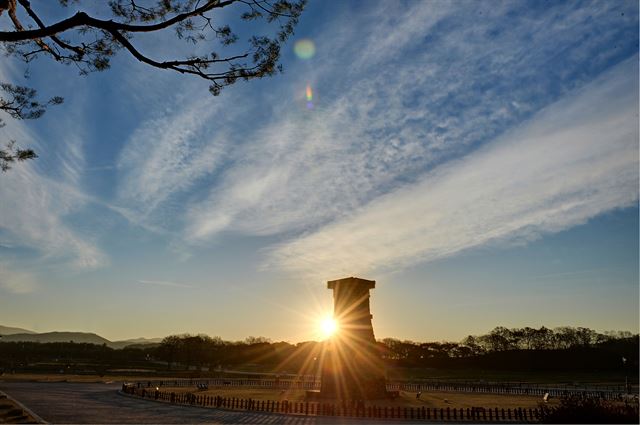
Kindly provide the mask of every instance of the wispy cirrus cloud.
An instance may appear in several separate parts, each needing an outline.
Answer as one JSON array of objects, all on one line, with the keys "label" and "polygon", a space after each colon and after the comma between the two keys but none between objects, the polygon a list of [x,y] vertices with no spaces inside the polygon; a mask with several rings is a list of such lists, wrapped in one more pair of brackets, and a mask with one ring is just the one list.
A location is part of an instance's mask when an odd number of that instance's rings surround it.
[{"label": "wispy cirrus cloud", "polygon": [[321,270],[324,275],[365,274],[375,270],[396,269],[423,261],[436,259],[491,242],[535,238],[544,233],[557,232],[582,223],[604,212],[634,205],[638,199],[638,57],[634,56],[589,85],[546,108],[526,124],[462,159],[442,165],[415,183],[394,191],[373,201],[349,217],[281,245],[270,253],[270,264],[296,273],[311,274]]},{"label": "wispy cirrus cloud", "polygon": [[[33,148],[42,156],[38,160],[19,164],[1,176],[0,195],[0,233],[12,248],[27,248],[33,250],[42,259],[54,258],[67,263],[75,269],[94,268],[107,263],[107,257],[93,241],[91,236],[79,232],[65,221],[68,216],[81,210],[91,199],[84,194],[81,185],[82,169],[85,163],[81,135],[83,130],[75,124],[81,113],[78,107],[71,107],[62,119],[50,121],[46,141],[36,135],[23,121],[8,119],[2,131],[2,140],[17,140],[20,146]],[[7,63],[0,70],[0,81],[18,81],[15,70]]]},{"label": "wispy cirrus cloud", "polygon": [[227,140],[226,133],[221,130],[211,131],[210,123],[225,107],[218,99],[214,99],[207,94],[194,95],[190,98],[196,101],[187,102],[183,96],[179,96],[175,104],[154,113],[155,117],[143,121],[130,137],[120,155],[118,167],[121,173],[118,191],[119,203],[137,212],[144,219],[154,212],[157,207],[175,194],[190,188],[198,179],[211,173],[220,165],[225,155]]},{"label": "wispy cirrus cloud", "polygon": [[[612,54],[603,47],[621,35],[614,19],[632,20],[612,14],[607,5],[597,4],[582,9],[559,4],[551,11],[519,8],[517,3],[505,3],[482,12],[474,8],[451,8],[449,3],[415,2],[389,13],[389,5],[381,3],[366,13],[344,17],[356,21],[344,26],[342,21],[335,22],[336,31],[323,31],[336,36],[320,38],[316,68],[299,65],[293,72],[300,71],[273,116],[280,117],[255,130],[248,143],[240,144],[206,199],[187,205],[186,238],[191,241],[206,240],[225,230],[255,235],[292,234],[307,232],[349,216],[374,199],[419,178],[433,167],[476,149],[605,69]],[[319,95],[314,111],[296,110],[295,99],[301,97],[308,82]],[[585,39],[579,46],[573,41],[596,21],[600,37]],[[560,12],[564,20],[554,18]]]},{"label": "wispy cirrus cloud", "polygon": [[82,208],[89,200],[75,188],[63,183],[52,180],[36,172],[31,164],[21,164],[2,177],[3,184],[0,188],[0,196],[4,200],[0,205],[0,228],[6,235],[5,239],[9,240],[13,246],[30,248],[48,258],[57,258],[66,261],[76,269],[94,268],[106,263],[106,257],[88,235],[82,235],[65,223],[65,217]]}]

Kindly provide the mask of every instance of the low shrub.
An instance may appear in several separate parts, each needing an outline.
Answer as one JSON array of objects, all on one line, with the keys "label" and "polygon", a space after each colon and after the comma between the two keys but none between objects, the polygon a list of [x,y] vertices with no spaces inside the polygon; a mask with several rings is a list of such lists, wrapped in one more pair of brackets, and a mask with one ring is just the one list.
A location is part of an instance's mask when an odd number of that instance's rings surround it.
[{"label": "low shrub", "polygon": [[639,424],[639,412],[637,404],[629,403],[622,404],[608,401],[597,398],[589,398],[577,396],[561,397],[561,404],[556,407],[550,407],[546,405],[542,405],[542,423],[583,423],[587,424],[596,423],[615,423],[626,424],[630,423]]}]

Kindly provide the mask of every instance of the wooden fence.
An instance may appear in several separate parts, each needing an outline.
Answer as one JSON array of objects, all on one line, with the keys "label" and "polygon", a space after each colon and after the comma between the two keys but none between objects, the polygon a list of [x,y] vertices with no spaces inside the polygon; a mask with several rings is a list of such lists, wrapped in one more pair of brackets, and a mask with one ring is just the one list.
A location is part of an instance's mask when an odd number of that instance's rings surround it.
[{"label": "wooden fence", "polygon": [[[611,400],[622,400],[625,395],[621,388],[614,386],[589,387],[567,386],[561,386],[521,383],[485,383],[463,382],[443,382],[404,383],[396,382],[387,383],[387,390],[392,391],[424,392],[429,391],[440,391],[474,393],[500,394],[511,395],[529,395],[542,397],[547,394],[552,397],[578,396]],[[153,380],[136,383],[137,388],[174,387],[195,387],[199,385],[205,385],[211,387],[242,387],[256,389],[287,389],[320,390],[320,380],[264,379],[216,378],[218,379],[195,379]]]},{"label": "wooden fence", "polygon": [[122,392],[144,398],[176,404],[237,410],[276,413],[292,415],[357,417],[371,419],[420,420],[428,421],[479,422],[538,422],[544,412],[538,408],[521,408],[507,409],[474,407],[470,408],[454,408],[398,407],[371,405],[366,405],[362,402],[342,403],[306,402],[260,400],[233,398],[228,398],[217,396],[200,395],[192,393],[177,393],[131,384],[123,384]]}]

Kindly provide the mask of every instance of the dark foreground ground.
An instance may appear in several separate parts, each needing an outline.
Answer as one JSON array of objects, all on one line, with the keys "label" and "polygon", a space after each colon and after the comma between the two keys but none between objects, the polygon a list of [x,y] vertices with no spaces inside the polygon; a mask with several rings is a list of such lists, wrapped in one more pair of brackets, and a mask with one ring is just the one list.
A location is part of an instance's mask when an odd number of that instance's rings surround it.
[{"label": "dark foreground ground", "polygon": [[178,406],[131,398],[117,393],[122,383],[105,384],[101,383],[74,383],[4,382],[0,382],[0,389],[20,402],[44,420],[51,423],[89,423],[93,424],[114,423],[146,423],[169,424],[193,423],[228,424],[283,424],[312,425],[329,423],[334,424],[362,424],[363,422],[356,419],[304,417],[295,417],[271,414],[217,410],[194,407]]}]

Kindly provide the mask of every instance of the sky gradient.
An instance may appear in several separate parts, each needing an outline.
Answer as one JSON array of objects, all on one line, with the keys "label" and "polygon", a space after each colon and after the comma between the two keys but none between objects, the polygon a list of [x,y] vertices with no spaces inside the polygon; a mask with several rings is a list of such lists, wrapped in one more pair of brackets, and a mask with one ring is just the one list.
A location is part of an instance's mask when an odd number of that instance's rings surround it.
[{"label": "sky gradient", "polygon": [[[456,340],[500,326],[584,326],[599,330],[638,330],[638,2],[444,2],[310,2],[283,54],[284,75],[237,84],[212,98],[204,81],[148,68],[122,53],[109,71],[80,77],[73,68],[41,60],[28,66],[4,57],[0,65],[0,80],[22,84],[28,67],[29,83],[44,97],[58,95],[66,100],[36,121],[8,121],[0,136],[34,147],[41,158],[0,175],[0,324],[41,331],[70,330],[95,332],[112,340],[186,332],[239,340],[251,335],[295,342],[318,338],[317,321],[331,310],[332,298],[325,281],[352,275],[378,281],[371,300],[376,336],[418,340]],[[178,45],[169,34],[163,40],[141,39],[143,51],[158,56]],[[306,59],[294,54],[294,43],[305,38],[315,43],[315,54]]]}]

